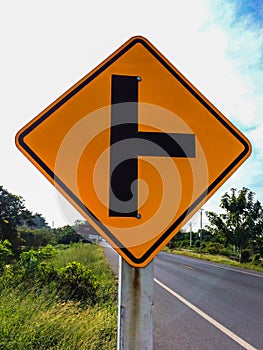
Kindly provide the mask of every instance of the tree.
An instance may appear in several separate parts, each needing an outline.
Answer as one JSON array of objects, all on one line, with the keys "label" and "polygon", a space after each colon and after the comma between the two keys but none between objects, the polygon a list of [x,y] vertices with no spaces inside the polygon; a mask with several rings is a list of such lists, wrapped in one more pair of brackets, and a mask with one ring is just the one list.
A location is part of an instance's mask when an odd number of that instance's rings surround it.
[{"label": "tree", "polygon": [[28,249],[30,248],[37,249],[41,247],[45,246],[48,244],[54,245],[57,244],[57,238],[54,230],[48,227],[36,228],[32,229],[27,226],[22,226],[18,228],[18,230],[19,236],[24,246]]},{"label": "tree", "polygon": [[252,230],[251,244],[253,251],[254,254],[260,254],[262,258],[263,256],[263,215],[261,210],[261,216],[257,222],[257,224],[253,231]]},{"label": "tree", "polygon": [[42,214],[36,213],[34,214],[33,215],[32,220],[36,228],[49,228],[48,224],[47,224],[46,220],[43,216]]},{"label": "tree", "polygon": [[17,250],[20,245],[20,240],[17,234],[17,230],[16,228],[19,224],[25,210],[24,201],[22,197],[10,193],[0,185],[0,239],[4,240],[7,239],[11,242],[14,250]]},{"label": "tree", "polygon": [[78,242],[80,241],[81,237],[79,234],[77,234],[75,230],[70,225],[66,225],[66,226],[56,229],[55,230],[57,236],[57,240],[59,244],[68,244]]},{"label": "tree", "polygon": [[180,246],[180,244],[179,243],[183,241],[184,239],[185,241],[185,232],[181,230],[168,242],[168,244],[167,245],[169,249],[173,249]]},{"label": "tree", "polygon": [[263,223],[261,226],[261,229],[256,230],[253,235],[252,240],[252,245],[254,253],[259,254],[263,257]]},{"label": "tree", "polygon": [[19,219],[17,223],[17,226],[23,226],[34,227],[36,226],[33,220],[34,217],[33,216],[32,212],[27,209],[24,209],[19,216]]},{"label": "tree", "polygon": [[210,222],[212,231],[223,239],[225,245],[232,244],[238,248],[239,257],[240,263],[243,259],[243,250],[248,247],[251,243],[257,232],[262,232],[262,220],[263,214],[262,207],[259,201],[254,201],[255,194],[247,188],[244,187],[238,191],[234,188],[231,189],[229,193],[224,194],[221,199],[220,206],[225,212],[225,213],[219,215],[213,212],[207,212],[206,214]]},{"label": "tree", "polygon": [[[50,230],[44,218],[41,214],[37,213],[34,214],[25,207],[24,200],[21,196],[12,194],[1,186],[0,187],[0,240],[5,240],[7,239],[11,242],[13,251],[18,253],[21,247],[25,242],[29,242],[29,246],[33,245],[34,246],[45,245],[47,240],[50,239],[50,235],[48,236]],[[42,229],[42,231],[38,231],[35,229]],[[52,242],[54,241],[54,237],[52,237]]]}]

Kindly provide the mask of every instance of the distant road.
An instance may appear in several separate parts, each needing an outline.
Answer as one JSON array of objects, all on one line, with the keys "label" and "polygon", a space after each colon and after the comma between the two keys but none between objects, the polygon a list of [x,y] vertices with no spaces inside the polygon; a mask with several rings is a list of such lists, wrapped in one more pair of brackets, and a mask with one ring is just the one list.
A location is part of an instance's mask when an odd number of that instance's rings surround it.
[{"label": "distant road", "polygon": [[[161,252],[156,256],[154,265],[155,273],[154,315],[154,350],[183,350],[187,349],[202,350],[234,350],[243,349],[252,350],[256,349],[263,350],[263,273],[243,270],[186,257]],[[118,256],[110,247],[105,249],[116,272],[118,265]]]}]

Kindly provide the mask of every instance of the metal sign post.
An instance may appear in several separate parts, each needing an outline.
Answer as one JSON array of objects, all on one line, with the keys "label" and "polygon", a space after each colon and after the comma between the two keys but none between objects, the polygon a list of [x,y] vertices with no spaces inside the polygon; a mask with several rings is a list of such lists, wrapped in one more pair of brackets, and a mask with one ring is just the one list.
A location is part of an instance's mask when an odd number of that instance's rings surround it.
[{"label": "metal sign post", "polygon": [[118,328],[118,350],[153,350],[153,309],[154,261],[151,261],[145,268],[139,268],[133,267],[124,261],[120,255],[119,260],[119,305]]}]

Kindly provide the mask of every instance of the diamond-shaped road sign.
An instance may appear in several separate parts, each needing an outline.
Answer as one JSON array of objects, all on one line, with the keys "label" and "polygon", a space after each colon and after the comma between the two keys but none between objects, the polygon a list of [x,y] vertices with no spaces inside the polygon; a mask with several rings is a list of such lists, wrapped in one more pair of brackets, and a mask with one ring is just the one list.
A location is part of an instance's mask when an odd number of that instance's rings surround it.
[{"label": "diamond-shaped road sign", "polygon": [[42,173],[79,211],[95,228],[122,256],[131,265],[137,267],[146,266],[160,250],[204,203],[231,175],[251,153],[250,142],[144,37],[133,37],[18,132],[16,139],[17,146],[24,154]]}]

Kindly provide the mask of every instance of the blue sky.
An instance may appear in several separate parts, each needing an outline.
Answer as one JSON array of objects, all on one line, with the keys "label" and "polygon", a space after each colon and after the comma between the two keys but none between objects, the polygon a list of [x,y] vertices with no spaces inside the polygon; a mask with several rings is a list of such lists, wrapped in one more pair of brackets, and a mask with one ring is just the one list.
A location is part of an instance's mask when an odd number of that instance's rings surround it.
[{"label": "blue sky", "polygon": [[263,15],[262,2],[259,0],[229,0],[228,2],[234,6],[234,22],[239,22],[240,20],[244,20],[248,22],[248,25],[261,27],[262,25]]},{"label": "blue sky", "polygon": [[263,204],[263,67],[262,63],[263,37],[262,25],[263,21],[263,6],[261,1],[241,0],[185,0],[142,1],[136,0],[132,2],[116,1],[109,2],[105,0],[94,2],[66,0],[24,1],[12,0],[1,4],[0,25],[2,35],[1,48],[0,86],[2,99],[1,106],[2,115],[1,146],[0,154],[2,161],[0,176],[0,184],[12,192],[23,196],[29,209],[43,214],[51,225],[52,221],[57,226],[72,222],[77,215],[60,197],[48,182],[20,153],[14,146],[14,137],[17,131],[128,39],[136,34],[145,36],[228,118],[248,137],[252,144],[253,154],[205,206],[205,210],[217,210],[221,195],[233,187],[240,188],[244,186],[254,191],[257,197]]},{"label": "blue sky", "polygon": [[248,84],[247,99],[254,103],[254,112],[251,116],[251,121],[246,125],[244,130],[248,130],[253,147],[253,153],[251,159],[253,168],[249,175],[250,178],[249,185],[258,195],[262,202],[262,169],[263,153],[262,132],[263,88],[263,34],[262,30],[263,22],[263,5],[261,1],[243,1],[226,1],[226,7],[231,6],[232,15],[230,20],[226,21],[221,17],[219,21],[228,34],[229,38],[229,57],[236,62],[240,62],[237,64],[238,72]]}]

